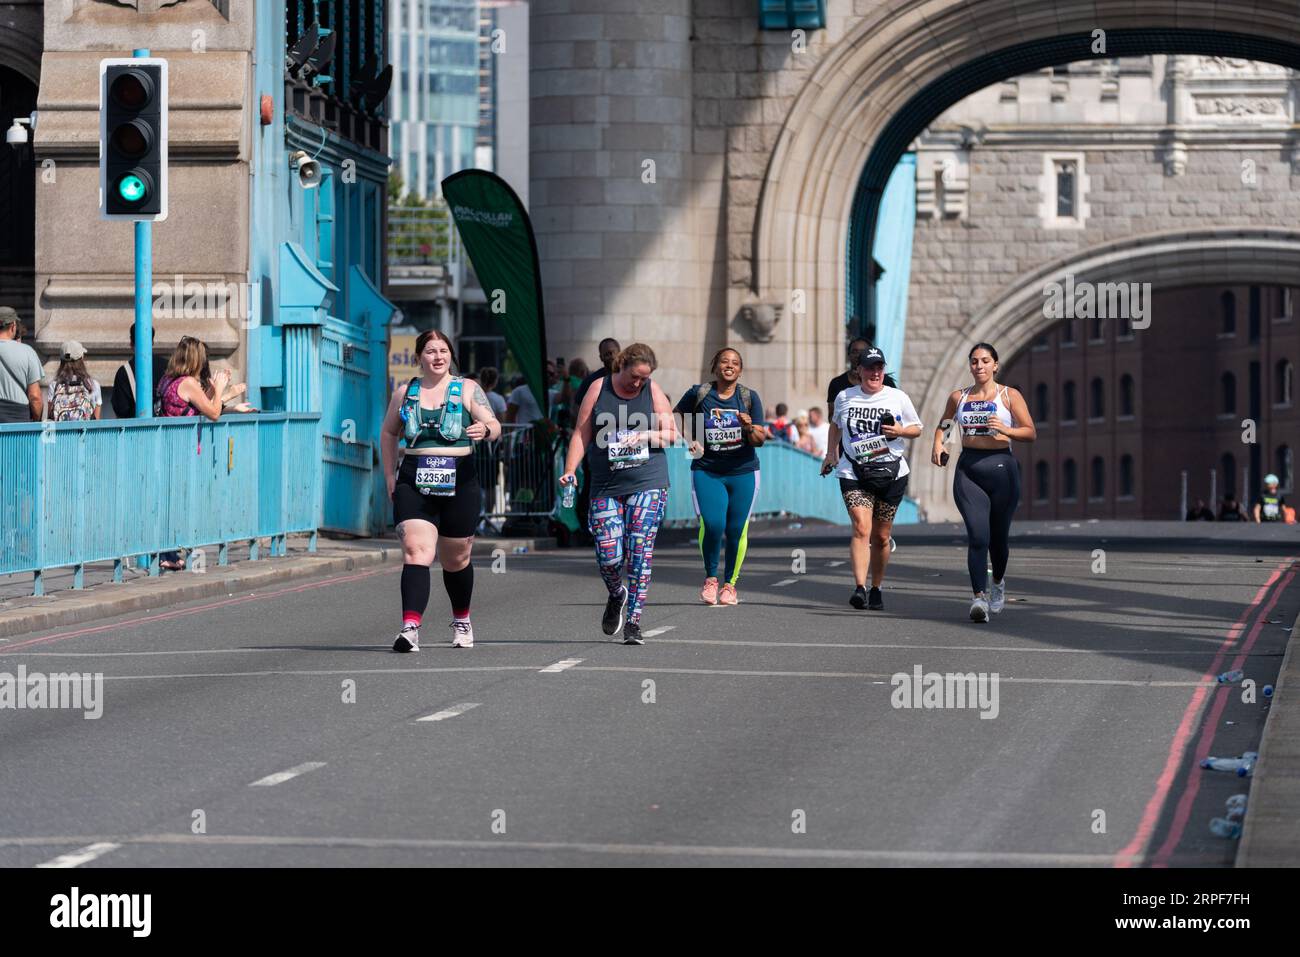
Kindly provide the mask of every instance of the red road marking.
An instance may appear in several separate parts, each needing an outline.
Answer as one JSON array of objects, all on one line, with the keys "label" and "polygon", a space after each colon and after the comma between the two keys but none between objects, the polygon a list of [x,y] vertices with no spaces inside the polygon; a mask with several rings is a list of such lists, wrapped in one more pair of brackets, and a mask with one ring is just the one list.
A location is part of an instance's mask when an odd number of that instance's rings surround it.
[{"label": "red road marking", "polygon": [[181,617],[235,604],[275,597],[340,583],[354,581],[392,570],[391,568],[381,568],[362,573],[328,578],[324,580],[258,594],[251,594],[225,599],[191,608],[157,614],[30,639],[13,645],[7,645],[0,649],[0,654],[6,654],[19,649],[89,634],[123,628],[128,626]]},{"label": "red road marking", "polygon": [[[1204,686],[1197,688],[1185,710],[1168,752],[1166,763],[1157,782],[1155,791],[1147,804],[1134,837],[1115,857],[1115,867],[1129,867],[1144,851],[1153,834],[1194,731],[1194,727],[1211,688]],[[1256,610],[1294,559],[1289,557],[1278,565],[1227,635],[1210,667],[1201,677],[1202,681],[1213,681],[1222,665],[1222,661]],[[1199,786],[1199,778],[1193,774],[1178,806],[1173,830],[1157,853],[1156,866],[1163,866],[1184,831],[1192,800]],[[1236,660],[1242,663],[1273,606],[1295,574],[1292,570],[1256,622]],[[1206,754],[1212,743],[1212,733],[1202,744],[1197,753],[1198,760]],[[1222,697],[1208,720],[1216,721],[1227,699]]]}]

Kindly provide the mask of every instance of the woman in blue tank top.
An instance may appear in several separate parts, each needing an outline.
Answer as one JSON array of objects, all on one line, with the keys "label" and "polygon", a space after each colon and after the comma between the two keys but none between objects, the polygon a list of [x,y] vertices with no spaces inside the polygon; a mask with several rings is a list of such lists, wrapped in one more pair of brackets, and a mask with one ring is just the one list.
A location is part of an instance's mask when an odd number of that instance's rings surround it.
[{"label": "woman in blue tank top", "polygon": [[[998,368],[998,352],[986,342],[973,346],[968,358],[974,385],[951,393],[942,420],[953,421],[960,433],[962,449],[954,479],[954,498],[966,526],[968,537],[968,568],[974,596],[970,610],[971,621],[988,622],[990,614],[1002,611],[1005,603],[1005,573],[1009,559],[1009,529],[1019,500],[1021,487],[1018,463],[1010,451],[1011,441],[1033,442],[1037,431],[1020,391],[1000,385],[995,378]],[[944,468],[948,455],[943,449],[943,424],[935,432],[931,463]],[[992,590],[988,586],[988,565],[991,557],[993,576]]]},{"label": "woman in blue tank top", "polygon": [[[678,435],[667,396],[649,377],[658,364],[650,346],[634,342],[615,357],[612,374],[592,384],[581,401],[560,484],[576,483],[575,469],[584,459],[590,479],[591,497],[588,524],[595,543],[598,566],[609,595],[601,627],[608,636],[622,631],[625,644],[642,644],[640,621],[648,591],[654,542],[665,511],[669,481],[664,448],[675,441]],[[625,559],[627,571],[627,586],[622,583]]]}]

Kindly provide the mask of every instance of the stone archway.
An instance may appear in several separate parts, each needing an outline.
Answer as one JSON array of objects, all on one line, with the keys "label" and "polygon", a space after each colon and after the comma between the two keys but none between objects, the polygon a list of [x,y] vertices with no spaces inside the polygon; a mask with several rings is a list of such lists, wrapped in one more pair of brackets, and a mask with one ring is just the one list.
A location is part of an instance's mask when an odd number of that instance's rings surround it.
[{"label": "stone archway", "polygon": [[[1193,0],[1109,7],[1102,15],[1092,2],[1018,4],[1009,0],[887,0],[853,26],[813,70],[786,116],[765,174],[753,236],[753,293],[763,300],[787,301],[794,289],[804,291],[809,325],[792,333],[795,343],[813,345],[815,375],[823,382],[841,369],[840,331],[846,307],[847,237],[863,175],[885,175],[917,130],[978,85],[1045,65],[1123,52],[1215,52],[1300,66],[1300,22],[1287,0],[1225,0],[1212,8]],[[1111,42],[1103,55],[1092,51],[1095,30],[1104,30]],[[733,311],[752,290],[733,287],[728,292]],[[788,392],[799,397],[808,389],[805,382],[790,382]]]},{"label": "stone archway", "polygon": [[1059,320],[1044,316],[1044,288],[1051,282],[1064,282],[1067,272],[1077,282],[1127,282],[1137,275],[1150,278],[1153,291],[1214,282],[1228,284],[1277,284],[1280,276],[1300,276],[1300,229],[1222,227],[1147,235],[1098,246],[1053,262],[1021,278],[974,315],[965,328],[951,337],[941,362],[922,393],[912,395],[926,432],[913,445],[908,461],[913,471],[908,493],[921,502],[930,521],[959,520],[951,495],[952,470],[938,470],[928,461],[932,429],[939,424],[950,392],[968,383],[967,354],[974,342],[992,341],[1007,361]]}]

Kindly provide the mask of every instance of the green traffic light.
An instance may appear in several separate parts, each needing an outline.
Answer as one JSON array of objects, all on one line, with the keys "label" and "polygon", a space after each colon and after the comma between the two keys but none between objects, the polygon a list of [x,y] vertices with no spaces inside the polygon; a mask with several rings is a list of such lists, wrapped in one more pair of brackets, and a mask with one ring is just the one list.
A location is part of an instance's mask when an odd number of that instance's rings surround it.
[{"label": "green traffic light", "polygon": [[127,174],[120,179],[117,186],[120,197],[127,202],[135,203],[140,201],[145,197],[146,187],[142,179],[134,174]]}]

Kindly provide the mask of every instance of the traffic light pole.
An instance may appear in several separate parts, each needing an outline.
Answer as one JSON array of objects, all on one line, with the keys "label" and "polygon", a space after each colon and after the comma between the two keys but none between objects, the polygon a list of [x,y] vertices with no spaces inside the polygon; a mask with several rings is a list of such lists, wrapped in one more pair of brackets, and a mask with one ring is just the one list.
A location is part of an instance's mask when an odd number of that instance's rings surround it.
[{"label": "traffic light pole", "polygon": [[[152,276],[152,221],[135,221],[134,226],[135,280],[135,332],[136,418],[148,418],[153,416],[153,393],[156,385],[153,381],[153,333],[151,304]],[[151,51],[147,49],[134,49],[133,58],[149,57]]]}]

